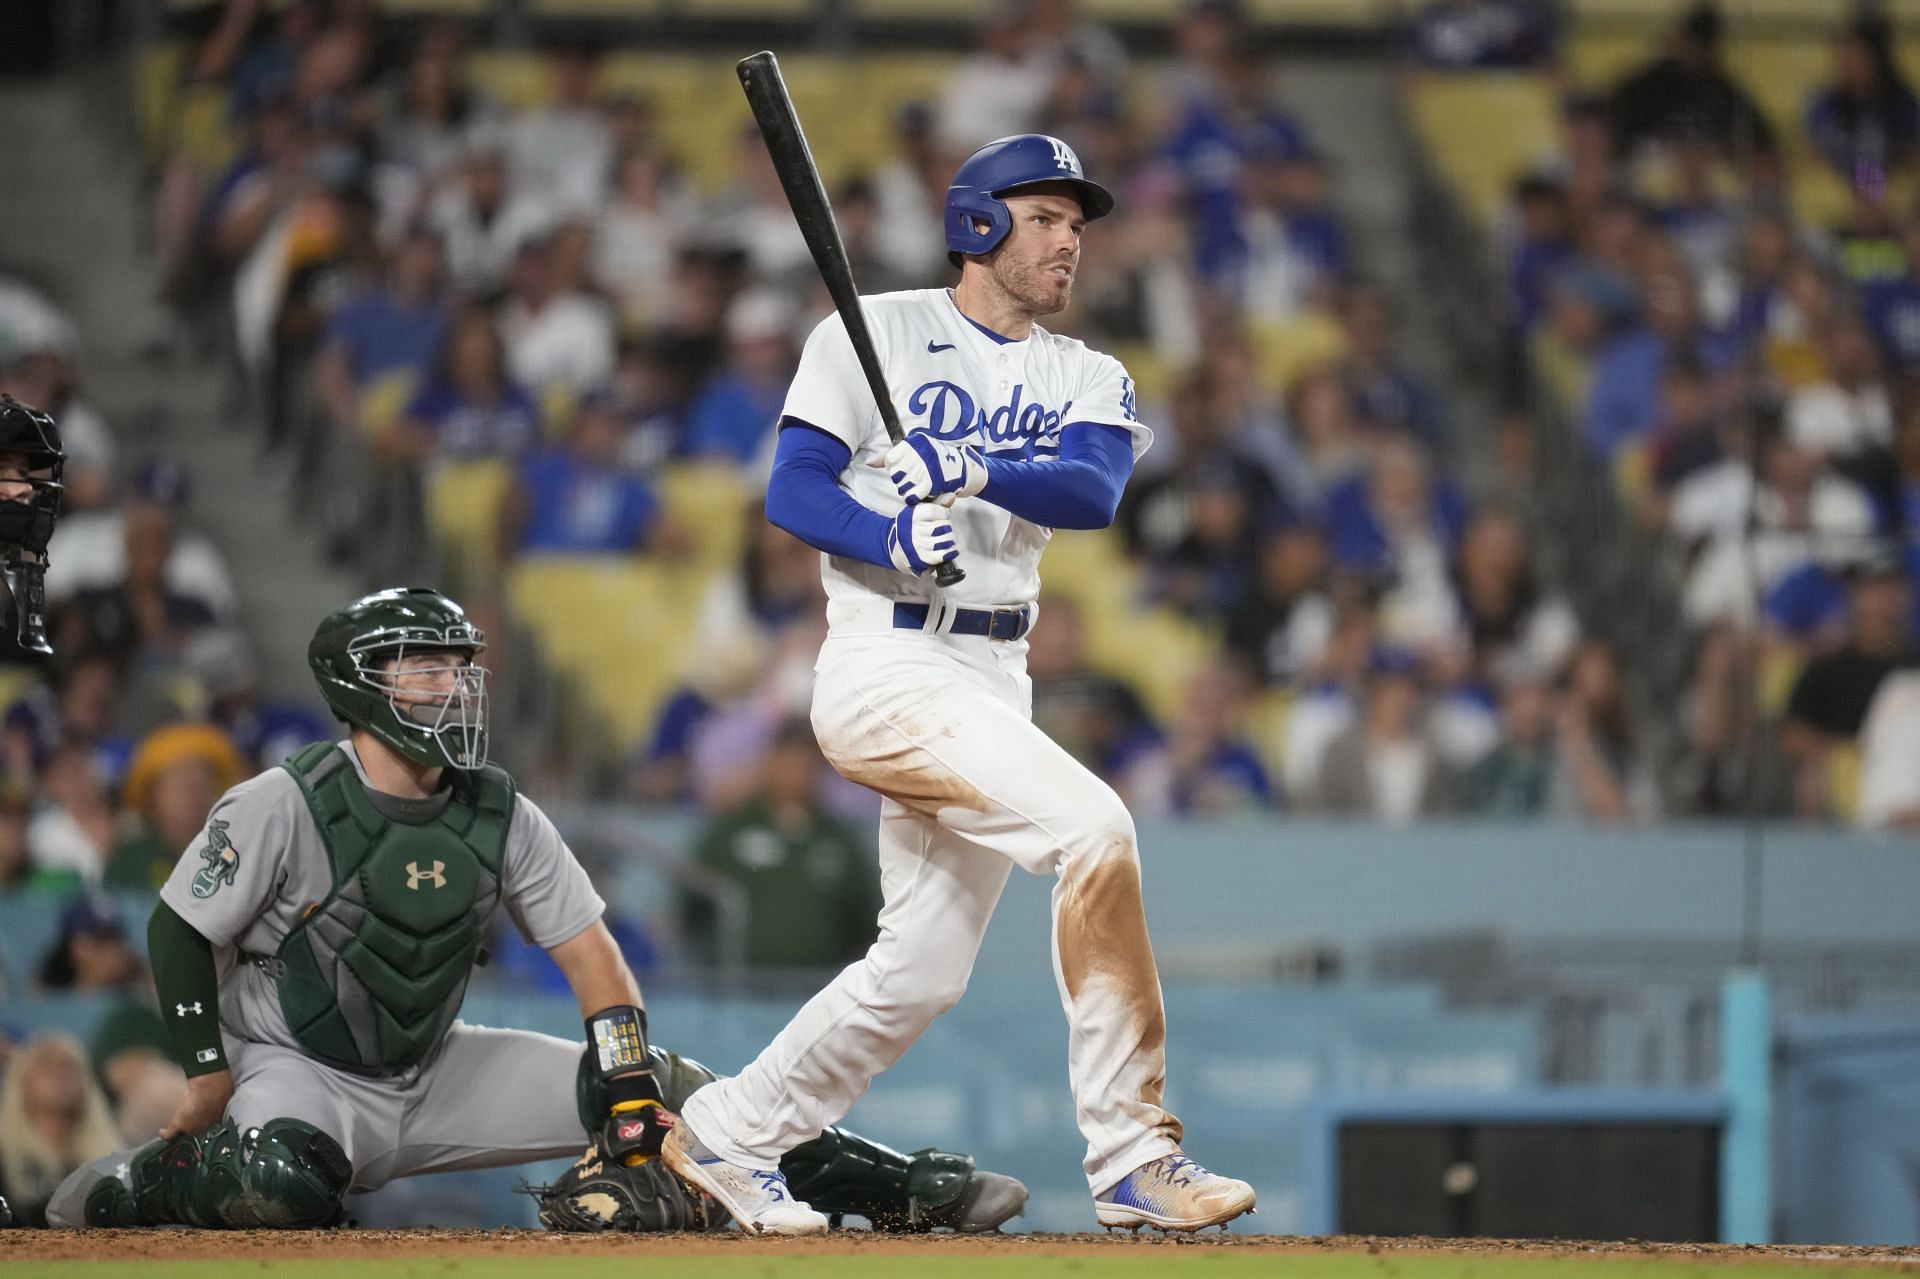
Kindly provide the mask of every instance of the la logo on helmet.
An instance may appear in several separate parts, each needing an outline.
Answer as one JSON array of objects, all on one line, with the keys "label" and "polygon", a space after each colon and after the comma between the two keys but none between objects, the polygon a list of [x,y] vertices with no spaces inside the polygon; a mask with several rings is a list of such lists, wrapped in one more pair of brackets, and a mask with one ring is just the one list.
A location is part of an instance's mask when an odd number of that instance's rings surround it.
[{"label": "la logo on helmet", "polygon": [[1052,145],[1054,162],[1059,169],[1077,176],[1081,174],[1081,166],[1074,151],[1062,139],[1050,138]]}]

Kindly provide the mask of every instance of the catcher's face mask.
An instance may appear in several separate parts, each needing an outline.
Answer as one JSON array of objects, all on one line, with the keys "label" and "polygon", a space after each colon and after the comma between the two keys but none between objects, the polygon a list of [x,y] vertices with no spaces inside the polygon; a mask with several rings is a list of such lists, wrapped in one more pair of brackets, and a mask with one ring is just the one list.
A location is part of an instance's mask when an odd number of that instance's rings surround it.
[{"label": "catcher's face mask", "polygon": [[450,767],[469,770],[482,766],[487,758],[487,668],[476,663],[474,650],[402,644],[350,651],[363,681],[384,697],[398,727]]},{"label": "catcher's face mask", "polygon": [[5,617],[22,649],[45,656],[53,653],[45,622],[44,575],[47,565],[47,550],[60,511],[64,457],[52,418],[10,397],[0,394],[0,583],[6,588]]}]

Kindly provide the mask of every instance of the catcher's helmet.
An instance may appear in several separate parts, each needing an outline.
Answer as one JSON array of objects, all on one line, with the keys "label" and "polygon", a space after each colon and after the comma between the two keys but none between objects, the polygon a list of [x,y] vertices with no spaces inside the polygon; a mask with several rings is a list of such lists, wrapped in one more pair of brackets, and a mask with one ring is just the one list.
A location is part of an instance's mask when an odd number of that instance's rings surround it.
[{"label": "catcher's helmet", "polygon": [[45,625],[44,583],[46,554],[62,503],[64,456],[57,427],[49,415],[0,393],[0,460],[11,473],[0,477],[0,577],[8,592],[7,619],[22,649],[45,656],[53,653]]},{"label": "catcher's helmet", "polygon": [[[946,194],[944,221],[950,261],[959,266],[962,256],[988,253],[1006,238],[1012,227],[1012,215],[1000,197],[1016,189],[1045,182],[1066,181],[1076,188],[1085,217],[1090,221],[1109,214],[1115,203],[1108,190],[1085,177],[1078,157],[1066,142],[1045,134],[1021,134],[993,141],[975,152],[958,169]],[[983,221],[988,225],[983,230],[975,224]]]},{"label": "catcher's helmet", "polygon": [[[487,670],[475,661],[486,645],[484,633],[470,622],[459,604],[429,588],[392,588],[368,595],[323,618],[310,643],[308,659],[324,698],[338,719],[368,732],[406,758],[423,766],[472,770],[487,762]],[[411,668],[404,686],[397,665],[408,654],[451,650],[463,656],[454,665]],[[429,689],[418,686],[451,674],[444,685]]]}]

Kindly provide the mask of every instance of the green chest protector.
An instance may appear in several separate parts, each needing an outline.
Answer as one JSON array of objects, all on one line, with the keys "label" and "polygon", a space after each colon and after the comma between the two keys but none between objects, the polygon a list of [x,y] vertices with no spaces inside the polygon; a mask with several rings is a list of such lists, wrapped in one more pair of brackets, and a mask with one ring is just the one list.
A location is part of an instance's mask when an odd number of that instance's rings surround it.
[{"label": "green chest protector", "polygon": [[346,753],[329,743],[317,743],[295,753],[284,765],[298,782],[323,838],[334,880],[329,895],[289,932],[277,951],[279,1003],[295,1036],[311,1055],[341,1069],[365,1075],[392,1075],[418,1064],[434,1051],[457,1014],[491,918],[499,903],[502,866],[516,796],[512,780],[498,768],[455,774],[454,793],[439,813],[417,823],[395,820],[377,809]]}]

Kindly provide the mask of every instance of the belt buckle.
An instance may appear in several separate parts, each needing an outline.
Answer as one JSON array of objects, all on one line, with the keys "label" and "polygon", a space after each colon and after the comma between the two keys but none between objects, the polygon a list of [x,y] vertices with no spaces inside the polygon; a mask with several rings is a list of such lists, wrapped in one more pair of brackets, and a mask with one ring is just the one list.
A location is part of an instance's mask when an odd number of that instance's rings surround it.
[{"label": "belt buckle", "polygon": [[[989,627],[989,637],[1011,641],[1019,638],[1022,622],[1022,609],[997,609],[992,612]],[[1007,619],[1009,630],[1004,636],[999,633],[1001,618]]]}]

